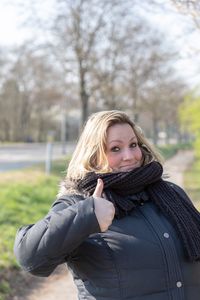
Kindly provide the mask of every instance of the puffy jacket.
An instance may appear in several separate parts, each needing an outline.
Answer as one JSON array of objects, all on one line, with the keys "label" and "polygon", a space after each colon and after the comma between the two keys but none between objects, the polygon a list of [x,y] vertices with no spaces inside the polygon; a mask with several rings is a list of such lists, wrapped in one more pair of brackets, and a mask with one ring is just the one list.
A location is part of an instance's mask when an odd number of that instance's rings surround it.
[{"label": "puffy jacket", "polygon": [[[187,261],[184,255],[182,246],[174,228],[151,201],[146,202],[132,211],[129,215],[121,219],[114,219],[112,224],[106,232],[101,232],[94,210],[94,202],[92,197],[86,198],[79,196],[72,195],[63,197],[55,202],[47,216],[35,224],[23,227],[17,233],[14,250],[17,258],[22,267],[29,272],[38,276],[49,276],[58,264],[66,262],[73,275],[80,299],[98,300],[200,300],[200,262],[191,263]],[[186,197],[184,191],[175,185],[170,186]]]}]

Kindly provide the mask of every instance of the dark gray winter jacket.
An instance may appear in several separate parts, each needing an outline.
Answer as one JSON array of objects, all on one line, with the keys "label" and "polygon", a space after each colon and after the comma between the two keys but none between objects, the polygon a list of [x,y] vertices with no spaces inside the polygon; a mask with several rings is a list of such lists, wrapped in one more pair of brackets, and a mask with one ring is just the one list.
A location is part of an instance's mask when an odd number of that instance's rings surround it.
[{"label": "dark gray winter jacket", "polygon": [[[99,225],[94,212],[94,203],[92,197],[86,198],[70,195],[72,196],[64,196],[56,202],[46,217],[35,224],[23,227],[17,233],[14,250],[17,258],[22,267],[29,272],[38,276],[49,276],[58,264],[66,262],[72,273],[77,287],[80,300],[189,300],[200,300],[200,262],[191,263],[186,260],[181,243],[173,227],[161,213],[154,204],[150,201],[132,211],[130,215],[119,220],[114,219],[112,224],[106,232],[101,233]],[[183,194],[187,197],[179,187],[171,185],[177,192]]]}]

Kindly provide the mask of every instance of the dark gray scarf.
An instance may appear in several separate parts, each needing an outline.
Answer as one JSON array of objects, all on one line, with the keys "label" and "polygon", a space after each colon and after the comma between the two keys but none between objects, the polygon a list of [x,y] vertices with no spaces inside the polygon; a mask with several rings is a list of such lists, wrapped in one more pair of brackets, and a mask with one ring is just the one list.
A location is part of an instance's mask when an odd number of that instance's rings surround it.
[{"label": "dark gray scarf", "polygon": [[137,202],[145,201],[149,199],[154,202],[161,211],[175,227],[182,241],[186,254],[190,261],[195,261],[200,259],[200,214],[193,205],[191,201],[185,197],[181,195],[171,188],[169,184],[162,179],[163,169],[160,163],[154,161],[144,166],[137,168],[129,172],[117,172],[101,174],[97,174],[93,172],[88,173],[85,178],[76,182],[75,185],[78,191],[88,195],[92,195],[97,184],[97,179],[100,178],[104,181],[104,190],[107,199],[113,202],[116,208],[117,217],[122,217],[125,215],[135,207]]}]

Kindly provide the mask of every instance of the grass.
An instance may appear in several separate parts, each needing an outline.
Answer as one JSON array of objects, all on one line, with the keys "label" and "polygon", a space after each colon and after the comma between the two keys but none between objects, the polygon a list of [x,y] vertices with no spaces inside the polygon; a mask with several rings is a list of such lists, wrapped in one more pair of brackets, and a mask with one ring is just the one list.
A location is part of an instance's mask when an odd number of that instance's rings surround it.
[{"label": "grass", "polygon": [[33,223],[47,213],[47,208],[51,203],[56,194],[58,184],[56,176],[46,177],[38,176],[38,178],[34,178],[34,182],[28,182],[26,181],[14,183],[0,183],[1,194],[0,201],[1,205],[0,220],[0,252],[4,254],[0,257],[0,267],[10,267],[13,263],[11,249],[11,245],[13,242],[13,238],[15,234],[16,228],[22,225],[27,224]]},{"label": "grass", "polygon": [[50,176],[45,175],[43,165],[34,166],[33,168],[20,171],[15,171],[1,174],[0,181],[0,203],[1,207],[0,214],[0,254],[1,252],[0,261],[0,300],[6,299],[6,295],[10,293],[9,279],[7,275],[11,271],[19,268],[13,253],[13,247],[15,235],[18,228],[24,225],[30,224],[35,222],[42,218],[48,211],[55,198],[58,191],[58,187],[61,180],[64,177],[65,161],[58,161],[52,165],[52,172]]},{"label": "grass", "polygon": [[183,144],[179,143],[181,144],[175,144],[171,145],[171,144],[163,146],[159,146],[157,147],[159,151],[164,158],[166,160],[173,156],[174,155],[180,150],[185,150],[190,149],[192,148],[192,144],[188,143],[183,143],[185,144],[181,143]]},{"label": "grass", "polygon": [[64,165],[63,161],[57,161],[53,166],[51,175],[47,176],[44,174],[43,165],[35,166],[31,169],[20,171],[15,171],[3,174],[0,180],[0,202],[1,206],[0,217],[0,251],[1,255],[0,260],[0,269],[12,267],[16,265],[13,253],[13,242],[16,231],[20,226],[27,224],[34,223],[45,215],[55,198],[58,191],[59,183],[64,176]]}]

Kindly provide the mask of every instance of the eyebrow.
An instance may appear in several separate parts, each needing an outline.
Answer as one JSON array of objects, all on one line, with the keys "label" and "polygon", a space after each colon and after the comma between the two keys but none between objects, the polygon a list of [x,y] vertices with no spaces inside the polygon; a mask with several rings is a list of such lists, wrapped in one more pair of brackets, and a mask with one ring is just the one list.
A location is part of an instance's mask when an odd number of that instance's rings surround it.
[{"label": "eyebrow", "polygon": [[[121,143],[123,143],[123,141],[119,140],[112,140],[108,143],[110,144],[114,142]],[[134,140],[137,140],[136,136],[132,137],[129,141],[130,142]]]}]

